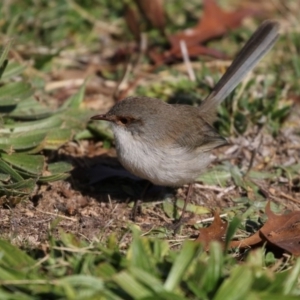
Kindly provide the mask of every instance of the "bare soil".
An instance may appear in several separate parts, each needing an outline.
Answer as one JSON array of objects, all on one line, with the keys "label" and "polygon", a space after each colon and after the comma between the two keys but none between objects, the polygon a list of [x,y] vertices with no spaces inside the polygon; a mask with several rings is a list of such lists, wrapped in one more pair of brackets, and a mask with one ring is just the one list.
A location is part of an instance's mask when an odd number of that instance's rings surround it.
[{"label": "bare soil", "polygon": [[[47,241],[50,232],[56,236],[60,235],[60,229],[73,234],[88,241],[102,240],[112,233],[117,234],[120,238],[120,244],[126,245],[129,237],[129,224],[137,224],[144,234],[155,234],[168,239],[174,239],[172,228],[173,221],[166,213],[162,202],[171,200],[174,206],[178,198],[184,199],[187,187],[180,187],[176,189],[161,187],[150,187],[146,194],[142,208],[142,212],[137,218],[135,223],[130,220],[130,216],[134,199],[138,199],[146,183],[132,176],[121,167],[116,158],[114,148],[108,149],[103,148],[102,142],[92,141],[83,141],[78,143],[72,142],[67,144],[58,151],[48,156],[50,160],[65,160],[72,161],[74,168],[68,180],[44,185],[38,185],[34,194],[28,199],[15,204],[10,200],[0,207],[0,226],[1,236],[8,238],[16,244],[28,244],[35,247],[41,245]],[[221,164],[226,160],[244,171],[248,168],[258,171],[275,170],[284,166],[299,164],[300,154],[300,140],[299,131],[291,125],[300,117],[299,105],[295,107],[290,117],[286,122],[278,136],[273,137],[264,131],[252,131],[241,137],[230,139],[231,145],[217,150],[214,154],[219,158],[212,165]],[[227,187],[219,187],[217,181],[214,186],[202,184],[195,184],[192,197],[192,203],[198,206],[204,206],[210,209],[219,208],[221,213],[240,215],[250,204],[242,205],[234,200],[241,197],[248,197],[254,206],[258,200],[251,190],[246,190],[237,185],[233,181],[229,181]],[[300,171],[295,175],[284,172],[275,179],[260,179],[255,182],[260,188],[261,197],[265,200],[271,200],[290,210],[300,210]],[[185,218],[185,222],[180,233],[176,236],[177,240],[183,238],[191,237],[197,234],[195,222],[211,216],[211,214],[198,215],[194,213],[188,212]],[[263,215],[263,210],[256,210]]]}]

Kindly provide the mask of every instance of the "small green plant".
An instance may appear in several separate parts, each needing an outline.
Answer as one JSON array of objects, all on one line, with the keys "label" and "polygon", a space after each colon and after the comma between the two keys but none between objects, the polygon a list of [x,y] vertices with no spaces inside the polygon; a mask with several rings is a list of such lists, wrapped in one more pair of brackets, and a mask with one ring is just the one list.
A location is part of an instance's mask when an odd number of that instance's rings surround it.
[{"label": "small green plant", "polygon": [[300,260],[295,260],[292,269],[288,263],[277,264],[269,259],[262,249],[250,253],[245,263],[238,265],[234,258],[224,252],[218,243],[211,243],[209,256],[199,243],[188,241],[184,242],[180,251],[170,249],[166,241],[141,237],[134,229],[134,238],[125,256],[119,247],[119,243],[116,235],[111,235],[104,244],[95,243],[91,245],[68,234],[62,233],[62,241],[58,242],[51,238],[48,254],[39,261],[5,241],[0,241],[1,256],[0,261],[0,291],[1,299],[94,299],[208,299],[221,300],[244,299],[298,299],[300,292],[299,280],[300,272]]},{"label": "small green plant", "polygon": [[69,98],[60,108],[54,110],[38,101],[34,96],[34,91],[30,84],[23,80],[17,81],[12,79],[21,73],[23,68],[15,63],[9,64],[7,58],[11,43],[9,43],[5,48],[0,58],[0,72],[5,81],[0,87],[0,120],[1,124],[0,131],[0,195],[13,196],[24,196],[30,194],[33,190],[37,182],[48,182],[63,179],[68,177],[68,172],[73,168],[68,162],[61,162],[47,163],[46,157],[39,153],[43,150],[54,150],[73,138],[75,134],[83,130],[90,113],[86,110],[81,109],[80,105],[83,99],[84,93],[84,87],[81,88],[78,93]]}]

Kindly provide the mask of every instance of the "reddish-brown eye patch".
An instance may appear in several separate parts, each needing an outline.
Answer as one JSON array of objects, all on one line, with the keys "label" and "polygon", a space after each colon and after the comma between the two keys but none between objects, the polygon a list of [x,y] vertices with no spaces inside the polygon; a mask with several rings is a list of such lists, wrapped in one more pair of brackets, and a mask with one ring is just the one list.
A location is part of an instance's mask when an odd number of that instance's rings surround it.
[{"label": "reddish-brown eye patch", "polygon": [[116,116],[115,119],[115,123],[122,126],[128,126],[132,124],[132,123],[136,123],[139,122],[139,119],[134,118],[129,116]]},{"label": "reddish-brown eye patch", "polygon": [[132,118],[128,117],[123,117],[119,116],[121,117],[117,117],[116,122],[118,125],[125,125],[125,126],[130,124],[133,120]]}]

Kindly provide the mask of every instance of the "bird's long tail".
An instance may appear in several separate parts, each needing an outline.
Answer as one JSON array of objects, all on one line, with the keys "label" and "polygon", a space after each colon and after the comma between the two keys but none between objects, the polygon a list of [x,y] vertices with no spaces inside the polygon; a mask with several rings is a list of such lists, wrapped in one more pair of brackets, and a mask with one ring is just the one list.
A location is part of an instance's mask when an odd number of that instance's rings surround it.
[{"label": "bird's long tail", "polygon": [[203,113],[207,112],[209,114],[214,113],[217,106],[219,104],[229,95],[242,80],[248,72],[252,70],[266,53],[270,50],[276,41],[279,35],[279,26],[278,22],[271,20],[267,20],[261,24],[237,55],[230,66],[226,71],[214,88],[208,97],[204,100],[200,106],[200,108]]}]

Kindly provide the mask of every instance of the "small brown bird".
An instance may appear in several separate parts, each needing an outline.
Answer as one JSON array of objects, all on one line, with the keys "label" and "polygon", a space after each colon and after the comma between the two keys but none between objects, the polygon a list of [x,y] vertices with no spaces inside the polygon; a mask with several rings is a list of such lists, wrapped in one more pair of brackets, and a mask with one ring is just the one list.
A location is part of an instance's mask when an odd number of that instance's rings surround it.
[{"label": "small brown bird", "polygon": [[220,136],[212,125],[216,117],[216,108],[242,80],[248,72],[252,70],[260,60],[273,46],[279,35],[279,24],[275,21],[267,20],[258,28],[244,46],[210,94],[199,107],[175,104],[168,104],[158,99],[143,97],[129,97],[117,103],[106,114],[93,116],[92,120],[105,120],[111,122],[115,138],[116,148],[119,160],[128,171],[157,185],[170,186],[180,186],[184,184],[190,184],[187,197],[181,219],[190,195],[192,183],[207,166],[211,161],[211,150],[226,144],[226,140]]}]

